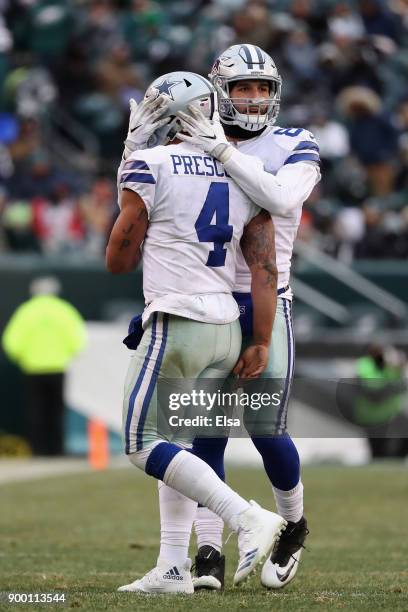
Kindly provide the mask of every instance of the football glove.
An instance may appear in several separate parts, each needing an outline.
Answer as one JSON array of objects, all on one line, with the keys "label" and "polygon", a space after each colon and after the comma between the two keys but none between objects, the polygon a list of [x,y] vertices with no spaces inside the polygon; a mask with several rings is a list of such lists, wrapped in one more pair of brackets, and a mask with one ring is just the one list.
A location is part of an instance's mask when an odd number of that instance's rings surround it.
[{"label": "football glove", "polygon": [[177,114],[181,121],[182,132],[177,133],[178,138],[183,141],[198,147],[205,152],[210,154],[222,163],[227,162],[233,151],[233,147],[228,143],[222,126],[220,122],[218,112],[214,113],[213,120],[206,118],[200,109],[190,104],[187,108],[193,116],[180,111]]},{"label": "football glove", "polygon": [[157,98],[144,100],[138,104],[133,98],[129,100],[130,106],[130,112],[129,127],[127,137],[124,143],[125,147],[123,155],[125,160],[133,151],[147,148],[147,141],[155,131],[170,122],[170,117],[160,119],[167,109],[169,100],[162,96],[158,96]]}]

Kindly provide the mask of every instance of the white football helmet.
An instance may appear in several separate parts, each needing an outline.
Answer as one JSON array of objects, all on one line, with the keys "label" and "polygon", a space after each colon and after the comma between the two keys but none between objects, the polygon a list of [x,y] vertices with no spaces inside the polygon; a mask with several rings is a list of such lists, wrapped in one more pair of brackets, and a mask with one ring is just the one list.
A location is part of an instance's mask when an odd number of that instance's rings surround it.
[{"label": "white football helmet", "polygon": [[217,94],[215,88],[208,80],[201,76],[192,72],[176,71],[164,75],[154,80],[148,88],[145,95],[145,100],[151,97],[155,98],[161,94],[169,98],[170,102],[168,108],[161,118],[171,117],[171,122],[155,131],[149,139],[147,144],[149,148],[160,145],[166,144],[172,140],[180,130],[181,126],[180,121],[176,115],[177,111],[182,111],[190,115],[187,106],[191,104],[198,107],[206,117],[212,120],[214,113],[217,109]]},{"label": "white football helmet", "polygon": [[[259,131],[263,127],[273,125],[277,118],[279,112],[282,80],[271,57],[257,46],[250,44],[238,44],[230,47],[216,59],[209,76],[218,93],[219,113],[221,121],[228,125],[236,125],[247,131]],[[233,82],[249,80],[257,80],[268,81],[270,89],[270,98],[251,100],[253,99],[230,98],[230,87]],[[246,112],[238,112],[234,104],[246,104],[247,106]],[[258,112],[252,112],[254,107],[258,107]]]}]

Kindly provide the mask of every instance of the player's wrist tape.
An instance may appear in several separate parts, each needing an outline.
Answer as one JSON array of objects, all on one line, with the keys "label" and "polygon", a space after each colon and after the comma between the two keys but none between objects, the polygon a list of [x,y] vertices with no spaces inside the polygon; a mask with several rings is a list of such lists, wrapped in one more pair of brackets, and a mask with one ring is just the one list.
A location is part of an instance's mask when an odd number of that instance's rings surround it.
[{"label": "player's wrist tape", "polygon": [[224,143],[219,143],[214,149],[211,153],[214,157],[222,163],[226,163],[230,158],[233,152],[233,148],[230,144]]}]

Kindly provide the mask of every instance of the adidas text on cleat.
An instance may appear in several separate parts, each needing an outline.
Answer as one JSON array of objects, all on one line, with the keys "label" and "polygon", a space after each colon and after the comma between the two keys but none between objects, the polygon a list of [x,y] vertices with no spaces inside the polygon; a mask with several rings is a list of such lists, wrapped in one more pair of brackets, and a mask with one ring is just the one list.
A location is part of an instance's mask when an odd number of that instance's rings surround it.
[{"label": "adidas text on cleat", "polygon": [[195,574],[192,579],[195,592],[201,589],[219,591],[224,588],[225,562],[225,556],[220,554],[216,549],[209,545],[206,545],[199,548],[194,564]]},{"label": "adidas text on cleat", "polygon": [[238,516],[238,544],[240,557],[237,569],[234,578],[234,585],[237,585],[247,578],[259,564],[263,562],[270,553],[275,543],[279,538],[287,523],[280,515],[267,511],[251,500],[251,507]]},{"label": "adidas text on cleat", "polygon": [[177,566],[163,559],[158,559],[158,565],[150,571],[143,577],[129,584],[119,587],[117,591],[126,592],[132,592],[150,594],[193,594],[194,590],[190,574],[191,562],[189,558],[184,565]]},{"label": "adidas text on cleat", "polygon": [[264,564],[261,575],[261,581],[262,585],[268,588],[278,589],[283,587],[293,579],[296,573],[306,537],[309,533],[306,520],[303,516],[297,523],[289,522],[285,531],[274,549],[270,558]]}]

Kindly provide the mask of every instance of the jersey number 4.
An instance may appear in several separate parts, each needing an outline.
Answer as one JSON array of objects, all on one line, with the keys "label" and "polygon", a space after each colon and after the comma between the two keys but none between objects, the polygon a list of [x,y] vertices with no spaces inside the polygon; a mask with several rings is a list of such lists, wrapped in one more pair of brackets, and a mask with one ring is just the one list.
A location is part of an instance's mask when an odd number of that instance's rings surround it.
[{"label": "jersey number 4", "polygon": [[[213,182],[210,186],[206,199],[195,224],[195,229],[200,242],[209,242],[214,244],[214,249],[210,251],[207,260],[206,265],[212,267],[221,267],[225,265],[226,254],[227,250],[224,248],[224,244],[232,241],[233,231],[233,226],[228,224],[229,218],[229,187],[228,183],[219,183]],[[211,223],[213,218],[215,214],[215,224]]]}]

